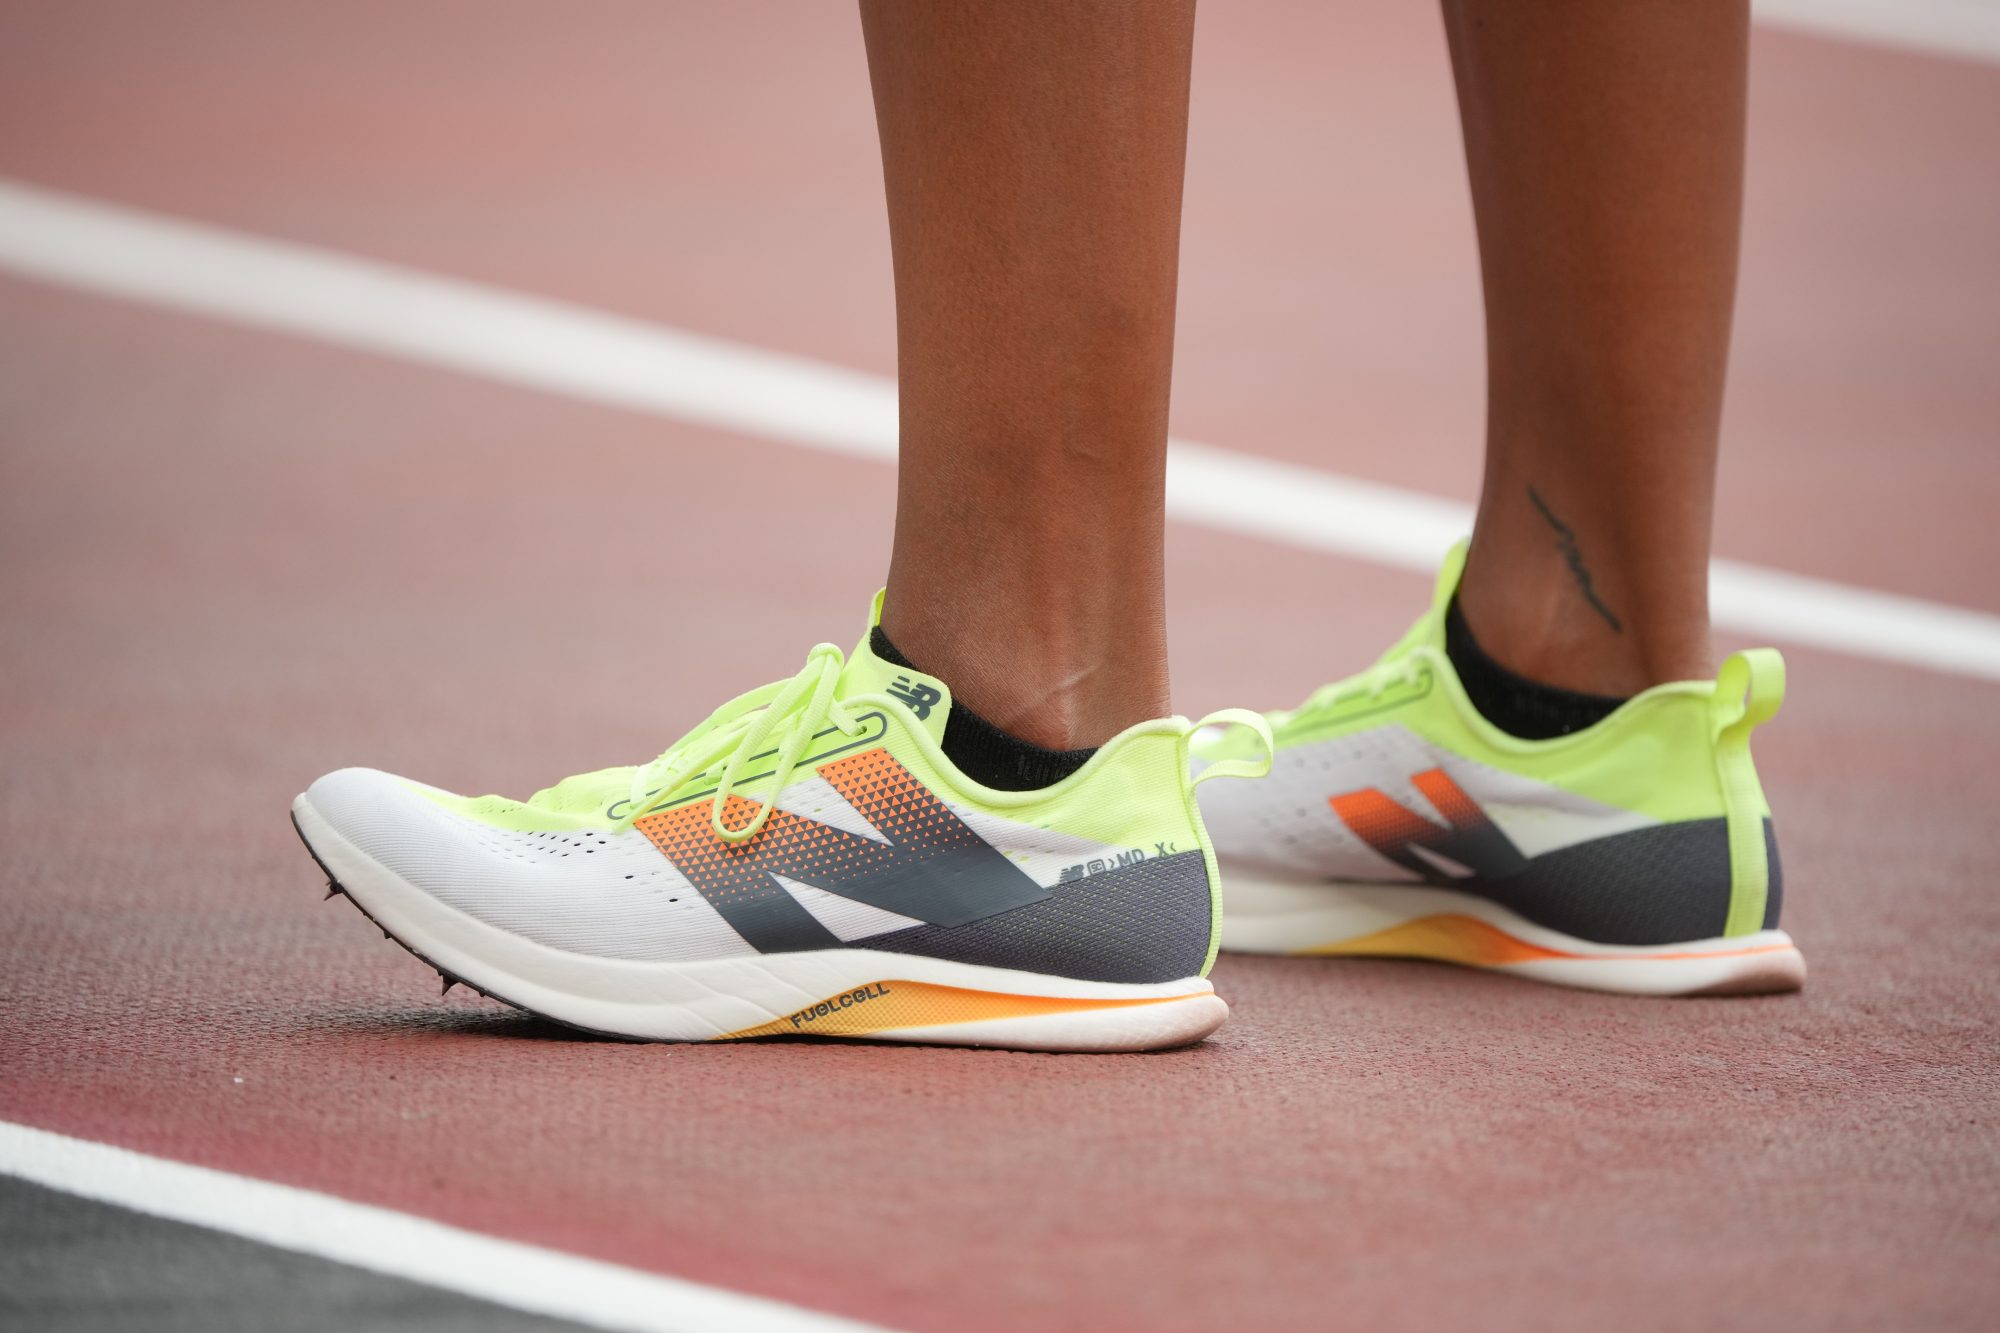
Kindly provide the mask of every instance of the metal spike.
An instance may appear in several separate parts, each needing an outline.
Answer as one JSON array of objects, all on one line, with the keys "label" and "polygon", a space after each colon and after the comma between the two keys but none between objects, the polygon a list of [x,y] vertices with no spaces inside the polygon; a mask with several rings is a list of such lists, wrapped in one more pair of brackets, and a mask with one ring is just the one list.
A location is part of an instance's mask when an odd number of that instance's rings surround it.
[{"label": "metal spike", "polygon": [[390,932],[386,928],[382,928],[382,932],[384,940],[390,940],[393,938]]},{"label": "metal spike", "polygon": [[457,979],[441,973],[441,997],[449,993],[453,986],[459,984]]},{"label": "metal spike", "polygon": [[341,895],[344,891],[340,885],[336,882],[328,880],[327,891],[322,901],[329,900],[336,896]]}]

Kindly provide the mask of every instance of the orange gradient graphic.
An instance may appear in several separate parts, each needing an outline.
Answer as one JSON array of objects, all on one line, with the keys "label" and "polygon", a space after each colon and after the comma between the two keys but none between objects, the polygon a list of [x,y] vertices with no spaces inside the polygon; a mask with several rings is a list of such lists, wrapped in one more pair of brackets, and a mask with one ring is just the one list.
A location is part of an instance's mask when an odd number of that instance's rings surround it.
[{"label": "orange gradient graphic", "polygon": [[889,979],[854,987],[769,1023],[729,1033],[717,1040],[731,1040],[786,1034],[854,1036],[883,1031],[1162,1004],[1190,998],[1181,995],[1127,999],[1096,999],[1016,995]]},{"label": "orange gradient graphic", "polygon": [[1303,955],[1328,956],[1346,955],[1422,958],[1480,967],[1499,967],[1546,960],[1580,960],[1584,961],[1717,959],[1789,951],[1790,944],[1766,944],[1731,950],[1661,953],[1642,950],[1585,954],[1555,949],[1528,942],[1482,920],[1462,914],[1442,914],[1412,920],[1370,934],[1299,951]]},{"label": "orange gradient graphic", "polygon": [[1378,854],[1433,883],[1449,883],[1454,877],[1410,850],[1415,847],[1445,858],[1475,876],[1497,878],[1519,872],[1527,860],[1480,806],[1440,767],[1413,774],[1411,784],[1448,821],[1441,825],[1399,803],[1376,788],[1365,788],[1329,797],[1331,809],[1353,833]]}]

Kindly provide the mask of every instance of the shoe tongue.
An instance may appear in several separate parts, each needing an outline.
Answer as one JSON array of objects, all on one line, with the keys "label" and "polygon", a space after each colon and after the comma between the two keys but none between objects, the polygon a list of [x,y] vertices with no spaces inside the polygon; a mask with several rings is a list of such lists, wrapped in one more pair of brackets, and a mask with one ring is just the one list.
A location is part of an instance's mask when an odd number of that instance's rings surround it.
[{"label": "shoe tongue", "polygon": [[1460,540],[1445,555],[1435,582],[1431,604],[1404,635],[1377,661],[1377,665],[1401,657],[1420,647],[1431,647],[1443,652],[1446,642],[1446,620],[1462,575],[1469,541]]},{"label": "shoe tongue", "polygon": [[879,657],[872,649],[872,630],[879,624],[884,593],[877,592],[871,611],[869,628],[847,660],[838,684],[838,694],[844,701],[863,695],[883,695],[905,710],[941,745],[952,702],[950,690],[941,680]]},{"label": "shoe tongue", "polygon": [[1429,609],[1410,635],[1411,647],[1419,643],[1442,649],[1445,643],[1445,623],[1463,574],[1469,542],[1462,539],[1451,547],[1444,558],[1435,581],[1432,600]]}]

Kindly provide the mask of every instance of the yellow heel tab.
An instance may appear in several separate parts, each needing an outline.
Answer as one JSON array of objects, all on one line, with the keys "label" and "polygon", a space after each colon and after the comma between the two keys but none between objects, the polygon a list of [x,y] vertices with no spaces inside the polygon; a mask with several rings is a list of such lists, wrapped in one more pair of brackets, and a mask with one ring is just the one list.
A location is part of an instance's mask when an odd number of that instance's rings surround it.
[{"label": "yellow heel tab", "polygon": [[1776,715],[1782,705],[1786,688],[1786,666],[1781,654],[1773,648],[1754,648],[1732,654],[1722,665],[1717,677],[1714,698],[1715,735],[1719,741],[1747,740],[1750,732]]},{"label": "yellow heel tab", "polygon": [[1764,926],[1771,874],[1767,856],[1765,828],[1766,806],[1751,756],[1750,733],[1777,713],[1785,694],[1786,672],[1783,658],[1775,649],[1759,648],[1732,654],[1718,672],[1713,699],[1715,763],[1724,801],[1731,864],[1732,896],[1723,934],[1733,937],[1753,933]]},{"label": "yellow heel tab", "polygon": [[1222,728],[1238,726],[1248,729],[1260,742],[1261,753],[1251,757],[1217,759],[1206,766],[1191,779],[1196,786],[1212,778],[1262,778],[1270,772],[1275,756],[1275,741],[1269,722],[1261,713],[1239,708],[1227,708],[1210,713],[1199,720],[1189,734],[1211,726]]}]

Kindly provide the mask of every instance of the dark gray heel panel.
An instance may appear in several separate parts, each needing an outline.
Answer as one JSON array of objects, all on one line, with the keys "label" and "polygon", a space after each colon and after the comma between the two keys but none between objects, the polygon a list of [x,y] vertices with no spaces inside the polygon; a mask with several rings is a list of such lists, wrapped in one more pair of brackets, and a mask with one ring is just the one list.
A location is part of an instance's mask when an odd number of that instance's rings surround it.
[{"label": "dark gray heel panel", "polygon": [[1781,863],[1773,823],[1768,817],[1763,822],[1768,871],[1767,903],[1762,928],[1768,930],[1777,929],[1779,921],[1783,894],[1783,879]]},{"label": "dark gray heel panel", "polygon": [[1058,884],[1048,899],[963,925],[912,927],[855,941],[849,947],[883,950],[1096,981],[1155,984],[1198,975],[1207,956],[1211,926],[1211,900],[1205,860],[1200,851],[1150,857]]},{"label": "dark gray heel panel", "polygon": [[[1719,818],[1656,826],[1596,839],[1535,857],[1515,876],[1477,881],[1471,890],[1543,926],[1595,942],[1639,946],[1666,944],[1719,937],[1725,932],[1732,888],[1726,820]],[[1770,919],[1775,920],[1777,902],[1775,859]]]}]

